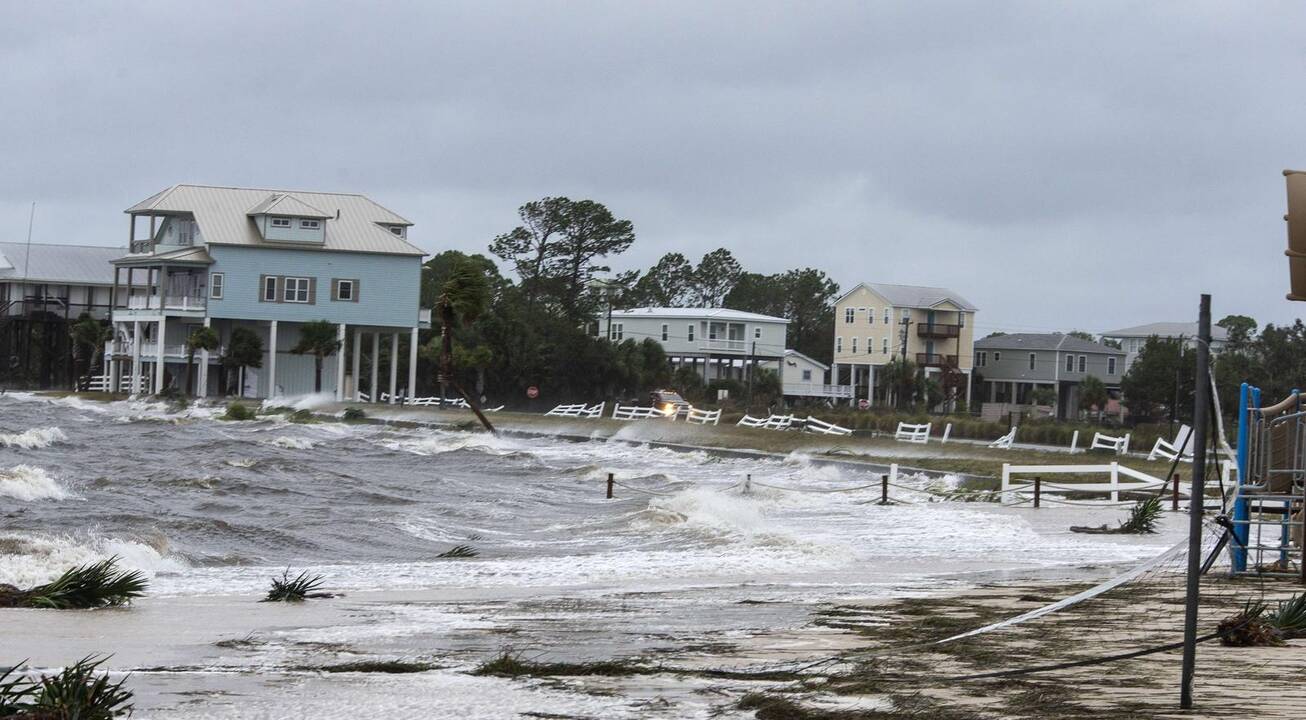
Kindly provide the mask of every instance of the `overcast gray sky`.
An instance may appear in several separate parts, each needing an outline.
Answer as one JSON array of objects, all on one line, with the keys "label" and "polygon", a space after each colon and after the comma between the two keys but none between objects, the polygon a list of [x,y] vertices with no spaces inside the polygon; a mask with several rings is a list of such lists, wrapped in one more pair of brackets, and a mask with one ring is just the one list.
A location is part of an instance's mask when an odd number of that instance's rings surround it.
[{"label": "overcast gray sky", "polygon": [[491,237],[514,226],[520,203],[551,194],[593,198],[634,223],[638,240],[613,268],[643,267],[670,250],[696,257],[722,245],[758,273],[813,265],[846,287],[864,281],[950,286],[980,306],[980,330],[1093,329],[1195,317],[1198,292],[1212,292],[1217,317],[1234,311],[1277,323],[1296,319],[1300,306],[1286,301],[1283,167],[1306,167],[1306,3],[975,2],[725,2],[211,3],[63,3],[0,1],[0,238],[22,241],[30,202],[37,201],[35,242],[123,244],[128,230],[122,208],[178,182],[361,192],[416,222],[411,238],[427,250],[485,251]]}]

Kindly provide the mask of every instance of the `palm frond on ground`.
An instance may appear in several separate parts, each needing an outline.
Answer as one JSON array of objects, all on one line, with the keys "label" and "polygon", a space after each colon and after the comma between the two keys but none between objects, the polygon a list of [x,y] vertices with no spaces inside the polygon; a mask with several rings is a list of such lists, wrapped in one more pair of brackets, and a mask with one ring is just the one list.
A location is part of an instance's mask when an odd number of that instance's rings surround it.
[{"label": "palm frond on ground", "polygon": [[272,579],[271,587],[262,602],[301,602],[307,599],[322,598],[329,598],[333,595],[329,593],[317,592],[323,582],[323,575],[309,575],[307,571],[302,572],[297,576],[291,579],[288,568],[281,577]]},{"label": "palm frond on ground", "polygon": [[124,687],[126,678],[115,683],[99,668],[107,659],[88,656],[56,673],[33,680],[15,675],[16,668],[11,668],[0,675],[0,717],[55,719],[104,720],[129,715],[132,709],[131,700],[134,694]]},{"label": "palm frond on ground", "polygon": [[0,585],[0,607],[20,607],[62,609],[82,609],[123,605],[144,594],[148,584],[145,578],[138,570],[118,570],[116,556],[100,562],[71,568],[54,581],[25,590]]}]

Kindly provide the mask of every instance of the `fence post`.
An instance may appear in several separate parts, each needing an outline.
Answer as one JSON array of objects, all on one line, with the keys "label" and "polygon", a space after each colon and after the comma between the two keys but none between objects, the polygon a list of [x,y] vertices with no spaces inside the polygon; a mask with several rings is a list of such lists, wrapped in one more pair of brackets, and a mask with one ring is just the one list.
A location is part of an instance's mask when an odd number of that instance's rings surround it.
[{"label": "fence post", "polygon": [[1073,454],[1077,451],[1077,443],[1079,435],[1079,431],[1075,430],[1072,435],[1072,440],[1070,448],[1070,453]]},{"label": "fence post", "polygon": [[1003,463],[1000,498],[1003,503],[1008,501],[1007,491],[1009,486],[1010,472],[1010,463]]},{"label": "fence post", "polygon": [[882,483],[882,496],[880,504],[885,505],[889,504],[889,475],[884,473],[881,477]]},{"label": "fence post", "polygon": [[1119,462],[1111,462],[1111,485],[1112,489],[1111,494],[1111,502],[1118,502],[1119,498]]},{"label": "fence post", "polygon": [[1178,512],[1180,507],[1180,475],[1176,472],[1172,477],[1173,490],[1172,495],[1172,511]]},{"label": "fence post", "polygon": [[947,423],[943,434],[941,439],[941,443],[946,443],[949,438],[952,426],[952,423]]},{"label": "fence post", "polygon": [[896,483],[898,478],[898,465],[894,462],[890,467],[890,480],[892,483]]},{"label": "fence post", "polygon": [[609,472],[607,476],[607,483],[606,498],[611,500],[614,496],[614,473]]},{"label": "fence post", "polygon": [[1033,507],[1036,509],[1040,508],[1041,490],[1041,476],[1035,476],[1034,481],[1034,486]]},{"label": "fence post", "polygon": [[744,482],[743,489],[744,494],[751,494],[751,473],[746,475],[746,478]]}]

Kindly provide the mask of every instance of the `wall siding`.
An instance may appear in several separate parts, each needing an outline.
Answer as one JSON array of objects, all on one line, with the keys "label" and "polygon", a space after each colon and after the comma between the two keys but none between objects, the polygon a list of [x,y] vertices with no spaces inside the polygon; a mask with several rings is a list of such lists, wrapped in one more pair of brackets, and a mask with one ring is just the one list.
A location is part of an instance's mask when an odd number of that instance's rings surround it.
[{"label": "wall siding", "polygon": [[[215,262],[209,271],[224,273],[225,283],[223,299],[208,301],[209,315],[215,318],[294,321],[326,320],[335,323],[392,327],[412,327],[418,324],[421,257],[274,248],[210,245],[208,249]],[[313,304],[261,302],[260,275],[315,277],[316,296]],[[332,278],[358,278],[360,299],[356,302],[331,300]]]}]

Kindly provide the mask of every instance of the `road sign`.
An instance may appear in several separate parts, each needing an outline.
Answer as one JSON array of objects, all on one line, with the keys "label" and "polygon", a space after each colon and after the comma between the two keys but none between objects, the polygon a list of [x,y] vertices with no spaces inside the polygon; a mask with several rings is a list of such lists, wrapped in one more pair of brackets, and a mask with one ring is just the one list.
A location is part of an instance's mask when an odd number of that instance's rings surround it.
[{"label": "road sign", "polygon": [[869,400],[865,399],[860,399],[858,402],[858,408],[861,410],[868,410],[870,406]]},{"label": "road sign", "polygon": [[540,393],[538,387],[533,385],[527,388],[526,392],[527,398],[534,399],[538,397]]}]

